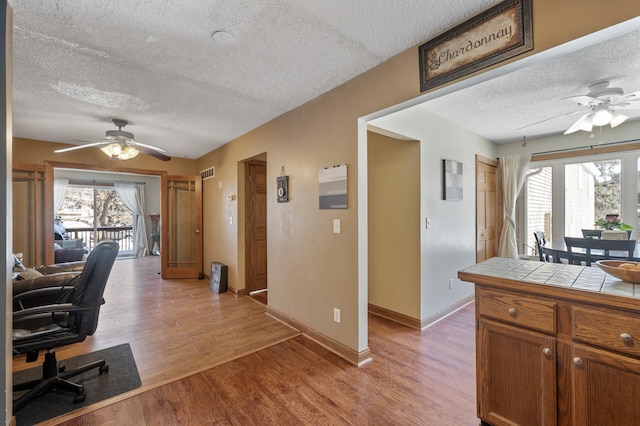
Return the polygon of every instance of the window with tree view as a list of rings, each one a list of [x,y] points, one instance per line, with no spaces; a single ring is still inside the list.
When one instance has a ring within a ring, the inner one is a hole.
[[[113,185],[105,184],[92,186],[73,184],[69,184],[66,189],[62,206],[55,214],[61,218],[69,239],[82,239],[85,247],[90,250],[99,242],[105,239],[115,240],[120,244],[120,252],[133,251],[133,213],[123,203]]]
[[[565,236],[583,237],[582,229],[596,229],[596,221],[605,220],[606,215],[621,215],[621,161],[617,159],[606,160],[568,164],[565,165]]]

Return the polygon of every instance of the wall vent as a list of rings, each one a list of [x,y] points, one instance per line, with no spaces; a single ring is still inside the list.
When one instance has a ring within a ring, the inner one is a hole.
[[[202,180],[210,179],[214,177],[215,177],[215,167],[211,167],[204,170],[200,171],[200,173]]]

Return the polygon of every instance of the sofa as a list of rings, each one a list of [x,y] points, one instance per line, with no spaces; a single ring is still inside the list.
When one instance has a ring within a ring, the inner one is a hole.
[[[67,285],[73,285],[73,281],[83,270],[85,263],[84,261],[71,262],[37,267],[38,268],[24,268],[18,271],[14,271],[14,276],[12,284],[13,288],[13,311],[55,302],[55,298],[47,297],[37,297],[37,294],[27,300],[19,295],[38,288],[57,287]]]

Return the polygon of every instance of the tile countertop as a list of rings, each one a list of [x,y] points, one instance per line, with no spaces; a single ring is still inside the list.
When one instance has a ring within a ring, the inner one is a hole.
[[[595,265],[591,267],[583,266],[494,257],[459,271],[459,273],[499,278],[535,284],[587,291],[624,297],[636,298],[640,299],[640,284],[627,283],[608,274]]]

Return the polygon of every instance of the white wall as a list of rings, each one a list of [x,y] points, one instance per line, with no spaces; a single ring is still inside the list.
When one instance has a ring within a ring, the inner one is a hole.
[[[442,311],[473,294],[473,285],[459,281],[456,272],[475,263],[476,250],[475,197],[475,154],[490,158],[496,158],[495,145],[489,141],[443,119],[419,106],[416,106],[369,122],[375,126],[420,141],[421,221],[419,230],[421,237],[420,261],[421,273],[420,315],[422,320]],[[442,201],[442,159],[449,159],[462,162],[464,175],[463,188],[463,201]],[[426,230],[425,223],[426,218],[430,219],[431,229]],[[449,279],[453,279],[453,288],[449,289]]]

